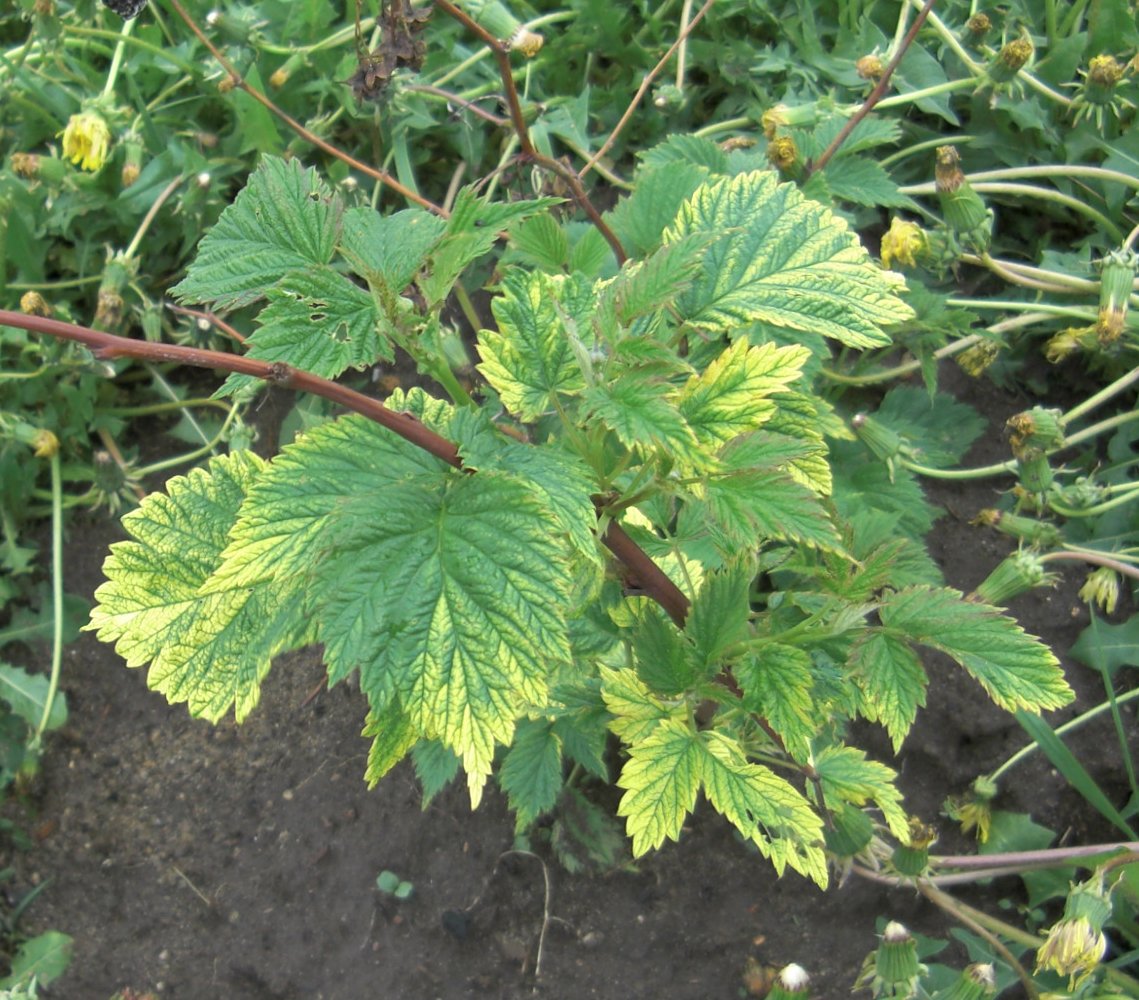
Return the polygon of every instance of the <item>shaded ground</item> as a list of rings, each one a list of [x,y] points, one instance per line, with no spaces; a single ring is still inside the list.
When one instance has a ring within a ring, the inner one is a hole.
[[[125,987],[176,998],[254,1000],[489,997],[726,998],[741,996],[748,959],[779,965],[795,960],[810,970],[818,998],[847,995],[864,955],[875,946],[874,919],[889,916],[925,933],[945,933],[939,913],[911,891],[889,890],[854,879],[824,895],[791,873],[781,880],[708,809],[699,810],[680,841],[616,874],[571,876],[548,859],[511,853],[513,821],[494,794],[472,815],[462,786],[449,789],[423,813],[411,770],[402,766],[370,793],[362,782],[367,744],[359,735],[365,712],[362,696],[345,687],[321,690],[322,666],[311,651],[281,658],[267,680],[261,705],[245,725],[196,723],[145,688],[143,672],[126,670],[111,650],[87,635],[68,649],[63,673],[72,719],[50,747],[34,797],[19,819],[37,838],[34,850],[4,860],[17,869],[14,895],[50,878],[25,920],[25,932],[54,927],[75,937],[71,971],[45,995],[73,1000],[104,1000]],[[930,660],[931,700],[897,761],[883,736],[867,727],[858,741],[901,770],[910,809],[943,829],[942,851],[966,846],[938,814],[946,794],[959,792],[1026,742],[1014,720],[987,704],[978,687],[951,663]],[[932,544],[950,583],[969,591],[1010,548],[1008,541],[967,526],[968,518],[995,499],[993,482],[934,495],[947,511]],[[1000,808],[1027,811],[1074,843],[1108,836],[1041,760],[1032,760],[1001,790]],[[1046,638],[1062,657],[1088,619],[1075,593],[1083,574],[1073,570],[1056,589],[1022,597],[1013,609],[1027,629]],[[114,521],[87,521],[71,528],[67,589],[90,596],[108,543],[121,535]],[[999,427],[1023,405],[979,384],[971,390],[996,429],[972,461],[1002,458]],[[1111,789],[1115,759],[1107,729],[1088,729],[1071,743],[1088,768]],[[1081,701],[1058,720],[1103,700],[1098,676],[1068,664]],[[376,874],[388,868],[415,885],[412,899],[399,903],[375,889]],[[544,911],[549,918],[535,979]]]

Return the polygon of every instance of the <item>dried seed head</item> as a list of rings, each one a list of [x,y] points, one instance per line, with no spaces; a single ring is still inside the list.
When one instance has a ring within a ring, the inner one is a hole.
[[[858,76],[864,79],[876,81],[880,79],[884,71],[884,66],[880,57],[874,53],[860,57],[856,62],[855,67]]]
[[[782,171],[790,170],[799,161],[799,151],[794,139],[788,136],[781,136],[772,140],[768,147],[767,156],[772,165]]]
[[[916,267],[918,257],[927,251],[929,245],[927,234],[916,223],[893,217],[889,231],[882,238],[880,254],[883,267],[890,268],[896,263],[903,267]]]
[[[41,294],[35,291],[29,291],[22,295],[20,301],[20,309],[24,314],[46,318],[51,316],[52,311],[51,307]]]

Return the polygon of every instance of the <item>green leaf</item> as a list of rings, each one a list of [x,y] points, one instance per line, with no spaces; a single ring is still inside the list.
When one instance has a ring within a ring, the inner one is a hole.
[[[657,249],[642,262],[628,262],[616,277],[604,285],[598,296],[598,312],[606,316],[611,312],[615,323],[626,327],[638,318],[667,307],[691,284],[702,265],[703,255],[711,239],[701,234]]]
[[[50,678],[41,674],[30,674],[20,667],[0,661],[0,699],[33,730],[38,727],[46,706],[50,685]],[[57,692],[53,700],[46,728],[50,730],[57,729],[66,723],[68,714],[65,696],[62,692]]]
[[[679,302],[682,318],[704,329],[726,334],[753,321],[822,334],[855,348],[887,346],[891,341],[881,327],[909,319],[914,313],[897,295],[905,285],[900,277],[877,268],[844,221],[819,204],[807,200],[792,183],[779,184],[772,173],[759,171],[705,184],[683,206],[674,224],[665,232],[666,243],[697,232],[722,235],[708,252],[704,275]]]
[[[870,721],[880,722],[888,731],[896,754],[915,720],[918,708],[925,705],[928,679],[920,661],[908,645],[889,633],[876,631],[870,633],[864,641],[855,646],[850,661],[853,672],[853,679],[865,695],[865,714]]]
[[[425,263],[431,250],[446,229],[446,222],[422,209],[410,208],[384,217],[371,208],[353,208],[344,213],[340,250],[357,274],[378,290],[390,313],[394,308],[394,301],[414,280]]]
[[[502,294],[494,299],[492,308],[499,327],[498,332],[484,330],[480,332],[478,349],[482,360],[479,370],[498,393],[504,405],[524,421],[532,421],[554,408],[558,396],[581,393],[586,383],[558,308],[559,295],[567,279],[515,269],[508,272],[502,283]]]
[[[634,743],[617,783],[625,791],[617,810],[618,815],[626,819],[626,832],[632,840],[632,852],[635,858],[660,846],[666,838],[677,840],[685,818],[694,806],[702,778],[704,753],[700,739],[684,721],[670,718],[661,720],[646,737]]]
[[[678,696],[696,682],[699,669],[690,644],[685,640],[677,627],[654,601],[646,600],[635,600],[635,623],[632,631],[631,640],[638,675],[652,690],[667,696]]]
[[[522,720],[518,727],[512,744],[504,757],[498,779],[500,785],[507,795],[510,808],[517,812],[516,825],[519,830],[528,827],[540,816],[553,808],[563,785],[562,746],[554,727],[547,719],[535,720]]]
[[[814,682],[810,655],[803,649],[783,644],[773,643],[761,647],[736,665],[735,676],[744,693],[743,706],[766,719],[783,740],[789,752],[798,760],[805,760],[811,740],[819,729],[818,709],[814,697]]]
[[[864,157],[847,155],[832,161],[825,170],[826,178],[832,195],[839,200],[870,207],[879,206],[890,208],[915,206],[913,200],[902,193],[887,171],[874,160]]]
[[[559,198],[547,198],[510,202],[487,202],[477,196],[472,188],[467,187],[459,192],[443,235],[432,251],[430,268],[420,281],[420,287],[430,308],[440,303],[448,296],[454,283],[465,268],[491,250],[503,229],[535,213],[561,203]]]
[[[679,161],[646,171],[639,176],[633,193],[619,202],[606,219],[631,257],[643,258],[660,246],[665,229],[673,222],[682,205],[710,175],[706,167]]]
[[[46,986],[61,976],[70,964],[73,950],[73,940],[69,935],[53,930],[38,935],[20,944],[11,964],[12,973],[0,981],[0,988],[7,989],[19,986],[26,986],[34,978],[38,986]]]
[[[459,435],[446,435],[458,443],[464,467],[479,470],[494,470],[513,477],[532,492],[541,505],[555,518],[577,554],[600,567],[603,563],[597,532],[597,519],[592,497],[594,490],[592,475],[581,459],[552,442],[541,445],[531,445],[508,438],[495,431],[493,437],[481,436],[467,445]],[[465,408],[455,414],[466,419],[471,411]]]
[[[822,785],[824,798],[828,800],[840,799],[860,807],[871,801],[878,806],[891,832],[899,839],[908,835],[908,818],[901,805],[902,795],[895,786],[896,772],[885,765],[867,759],[864,752],[856,748],[844,746],[832,746],[825,748],[815,756],[814,766]]]
[[[548,674],[570,658],[565,614],[567,581],[560,569],[566,550],[555,534],[556,525],[536,503],[531,492],[515,480],[488,472],[468,477],[457,472],[433,490],[414,484],[393,485],[383,492],[383,506],[329,540],[330,554],[319,568],[315,582],[320,628],[330,662],[360,663],[361,685],[374,705],[385,703],[394,690],[421,735],[440,739],[462,757],[475,804],[490,768],[496,743],[510,744],[516,719],[528,703],[544,704]],[[361,623],[349,642],[343,641],[343,625],[356,615]]]
[[[1139,836],[1115,807],[1092,777],[1045,720],[1038,715],[1021,710],[1016,712],[1016,719],[1069,784],[1092,806],[1127,837],[1132,840]]]
[[[1139,667],[1139,613],[1118,624],[1107,623],[1093,614],[1089,625],[1084,629],[1071,649],[1072,655],[1093,669],[1106,672],[1109,677],[1113,677],[1120,666]]]
[[[391,343],[380,335],[375,304],[368,293],[328,266],[287,273],[267,294],[268,304],[258,316],[258,327],[246,343],[246,356],[270,362],[280,361],[330,380],[350,368],[363,368],[381,359],[390,361],[395,357]],[[231,374],[218,394],[230,393],[260,381],[252,376]]]
[[[54,620],[51,600],[47,596],[45,587],[45,599],[41,599],[38,608],[17,607],[12,612],[7,626],[0,629],[0,646],[15,642],[29,644],[39,641],[51,641],[54,630]],[[74,640],[89,617],[90,603],[77,595],[64,593],[63,598],[63,642],[68,643]]]
[[[549,274],[559,274],[565,269],[569,256],[569,241],[565,231],[550,213],[541,213],[528,218],[510,228],[509,235],[510,246],[513,252],[510,259],[516,261],[519,257],[523,263],[541,270]]]
[[[101,640],[111,642],[130,667],[150,662],[147,683],[173,703],[187,702],[191,714],[216,721],[233,706],[238,722],[244,719],[259,700],[260,684],[276,653],[302,645],[311,635],[300,589],[283,592],[267,579],[218,585],[205,594],[201,588],[222,561],[222,553],[239,508],[265,465],[249,451],[212,459],[206,467],[168,481],[166,494],[152,494],[122,520],[124,527],[133,540],[114,544],[103,568],[108,580],[98,588],[90,625]]]
[[[750,587],[757,571],[752,558],[740,558],[721,571],[707,574],[691,606],[685,625],[685,634],[693,644],[697,663],[701,666],[715,666],[733,646],[746,639],[749,633],[750,601]]]
[[[393,702],[380,711],[369,712],[362,734],[365,738],[372,738],[365,775],[369,787],[374,787],[382,777],[404,758],[418,740],[418,735],[410,720],[397,702]]]
[[[461,761],[452,750],[436,740],[421,740],[412,749],[411,754],[416,773],[423,790],[422,808],[425,810],[433,798],[457,776]]]
[[[988,422],[976,410],[944,393],[931,394],[916,386],[896,386],[887,393],[874,416],[887,427],[902,436],[908,445],[916,450],[918,463],[937,467],[949,467],[959,463],[972,444],[985,430]]]
[[[737,470],[728,468],[722,473],[707,474],[701,492],[714,528],[723,533],[723,544],[728,552],[734,546],[756,537],[799,542],[826,550],[841,551],[841,540],[829,515],[812,492],[784,474],[763,469],[745,468]]]
[[[630,669],[616,670],[601,666],[600,671],[602,681],[601,694],[606,706],[614,717],[609,724],[609,729],[628,745],[643,745],[646,740],[664,720],[683,721],[682,709],[666,706],[664,701],[653,695],[645,683]]]
[[[641,373],[633,371],[587,388],[582,395],[587,417],[599,419],[612,430],[626,447],[637,452],[659,450],[682,462],[699,461],[700,453],[696,438],[676,406],[673,389],[668,383],[647,378]]]
[[[226,208],[202,241],[187,275],[171,292],[183,302],[212,303],[215,308],[232,308],[256,301],[286,273],[328,264],[332,259],[340,221],[340,205],[313,169],[304,170],[296,159],[288,162],[275,157],[265,157],[233,204]]]
[[[811,878],[822,888],[827,887],[828,877],[823,844],[823,823],[807,801],[793,786],[766,767],[745,760],[738,747],[720,732],[706,731],[701,734],[703,787],[711,804],[745,837],[752,841],[764,856],[770,858],[779,875],[788,866]]]
[[[880,610],[882,624],[913,640],[946,653],[962,666],[980,683],[999,706],[1009,711],[1020,709],[1035,711],[1058,708],[1072,701],[1073,695],[1052,652],[996,608],[965,601],[960,592],[947,588],[913,587],[890,595]]]
[[[641,154],[642,165],[638,173],[638,180],[642,179],[644,173],[657,170],[669,164],[679,162],[694,164],[704,167],[713,174],[727,172],[728,165],[726,153],[713,139],[694,135],[676,134],[670,136],[664,141]]]
[[[777,348],[773,343],[751,348],[745,339],[739,339],[710,364],[701,374],[692,376],[683,389],[679,401],[680,412],[702,444],[714,447],[728,442],[739,435],[759,427],[774,415],[777,406],[769,397],[798,378],[809,353],[805,348],[791,347]]]
[[[384,508],[384,491],[396,483],[433,491],[452,467],[361,416],[351,415],[320,425],[281,451],[251,488],[224,555],[224,562],[205,586],[204,593],[273,580],[298,586],[311,573],[315,556],[327,549],[326,532],[335,534],[338,526],[350,527],[355,521],[343,519],[347,512],[359,519]]]

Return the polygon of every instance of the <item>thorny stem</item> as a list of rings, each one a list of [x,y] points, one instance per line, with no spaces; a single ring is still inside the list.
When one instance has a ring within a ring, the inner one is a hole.
[[[0,309],[0,326],[6,325],[83,344],[100,360],[123,357],[234,372],[255,377],[274,385],[318,395],[374,421],[455,468],[464,468],[453,443],[432,431],[410,414],[391,410],[379,401],[331,381],[280,362],[271,362],[216,351],[130,339],[59,321]],[[609,521],[601,540],[626,568],[637,585],[651,598],[657,601],[679,627],[683,626],[689,607],[688,598],[616,522]]]
[[[848,119],[836,137],[813,164],[808,164],[805,172],[807,177],[824,168],[829,161],[857,126],[883,97],[889,85],[891,77],[928,17],[934,4],[934,0],[927,0],[882,73],[881,77],[869,96],[862,104],[854,115]]]
[[[189,28],[229,76],[232,82],[282,121],[307,142],[364,174],[386,185],[404,197],[439,216],[446,218],[447,214],[441,208],[404,185],[387,173],[358,160],[319,137],[286,113],[266,96],[247,83],[238,71],[214,45],[194,20],[184,9],[178,0],[169,0],[171,5]]]
[[[437,6],[479,37],[490,49],[498,64],[510,118],[519,141],[522,156],[561,178],[569,187],[575,201],[610,245],[616,257],[618,265],[622,265],[628,257],[618,239],[591,201],[575,171],[553,158],[545,156],[535,148],[526,122],[510,64],[510,54],[505,45],[449,0],[435,0]]]
[[[627,124],[647,92],[652,83],[662,71],[674,54],[686,40],[698,23],[702,20],[713,4],[715,0],[706,0],[702,7],[688,23],[677,39],[653,68],[646,75],[626,110],[608,137],[599,149],[581,169],[578,173],[578,177],[584,177],[611,148],[617,137]]]

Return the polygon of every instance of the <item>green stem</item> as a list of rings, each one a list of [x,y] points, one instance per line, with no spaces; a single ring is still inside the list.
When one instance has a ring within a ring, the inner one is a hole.
[[[1139,567],[1129,565],[1103,553],[1076,547],[1072,547],[1043,554],[1038,558],[1041,564],[1052,561],[1067,561],[1078,562],[1100,566],[1111,569],[1119,574],[1139,579]]]
[[[1069,519],[1093,517],[1125,505],[1136,500],[1137,491],[1133,489],[1125,492],[1121,492],[1110,500],[1085,508],[1071,508],[1055,501],[1049,501],[1049,508],[1054,512]],[[1128,575],[1139,575],[1128,573]]]
[[[1061,420],[1064,425],[1076,420],[1103,403],[1111,399],[1135,383],[1139,380],[1139,367],[1136,367],[1068,412]]]
[[[217,446],[223,441],[230,425],[238,412],[239,406],[235,403],[231,408],[227,417],[217,434],[211,439],[206,441],[203,446],[189,453],[169,458],[137,470],[136,475],[140,479],[171,468],[194,461],[212,453]]]
[[[1065,318],[1071,318],[1081,322],[1094,322],[1097,314],[1085,308],[1055,305],[1047,303],[1011,300],[958,298],[954,297],[947,300],[949,305],[960,308],[979,309],[994,309],[1002,311],[1030,311]]]
[[[829,380],[838,384],[855,386],[870,385],[903,377],[919,370],[922,363],[920,358],[889,368],[861,375],[847,375],[824,367],[820,370],[822,375]],[[950,357],[973,346],[981,340],[980,335],[972,334],[957,340],[935,351],[933,357],[939,360]]]
[[[58,449],[52,455],[50,461],[52,498],[51,536],[52,540],[52,593],[53,627],[51,669],[48,692],[46,697],[42,716],[30,744],[31,748],[38,750],[44,733],[48,725],[53,705],[58,689],[61,670],[63,639],[63,567],[62,563],[63,543],[62,480],[60,455]]]
[[[942,135],[928,140],[920,142],[891,154],[879,161],[881,166],[887,169],[895,163],[914,155],[945,144],[945,139]],[[958,146],[975,141],[977,137],[972,135],[954,135],[953,144]]]
[[[916,90],[896,94],[880,101],[875,106],[876,110],[909,105],[923,99],[976,86],[977,79],[970,77],[961,79],[948,81]],[[937,144],[945,144],[943,139]]]
[[[1055,730],[1056,736],[1061,736],[1076,729],[1100,715],[1110,710],[1110,703],[1104,702],[1059,726]],[[988,775],[989,780],[996,782],[1005,774],[1018,764],[1040,748],[1038,743],[1033,742],[1026,745]],[[1117,704],[1122,704],[1139,698],[1139,687],[1117,697]]]

